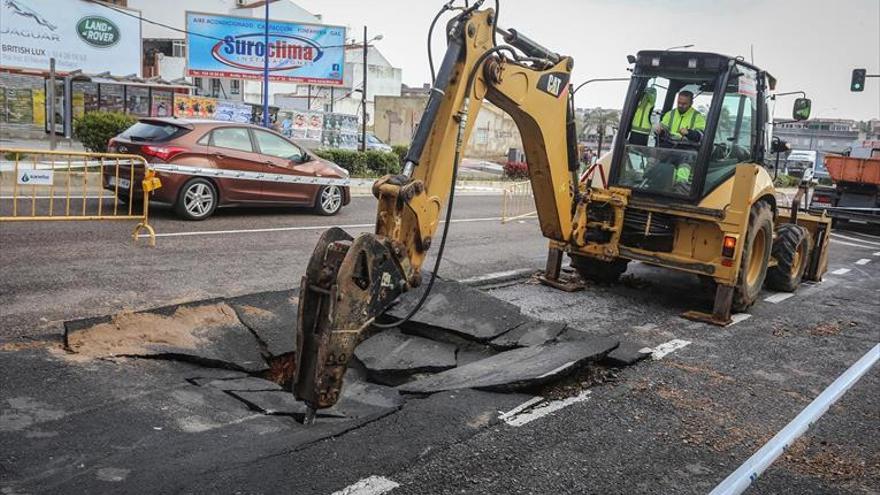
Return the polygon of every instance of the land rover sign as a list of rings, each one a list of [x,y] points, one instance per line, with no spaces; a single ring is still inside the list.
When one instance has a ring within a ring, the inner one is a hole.
[[[91,45],[96,47],[103,48],[112,46],[118,42],[119,38],[119,28],[112,22],[104,17],[94,16],[88,16],[81,19],[77,25],[77,32],[82,40]]]
[[[105,5],[85,0],[0,0],[0,67],[48,71],[50,58],[55,58],[57,72],[68,72],[79,70],[86,74],[108,73],[119,76],[134,74],[140,75],[142,71],[141,55],[141,19],[138,11],[116,6],[109,8]]]

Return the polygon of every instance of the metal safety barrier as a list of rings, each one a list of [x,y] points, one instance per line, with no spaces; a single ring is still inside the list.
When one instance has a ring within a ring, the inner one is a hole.
[[[155,246],[155,231],[149,223],[149,192],[162,186],[143,158],[136,155],[10,148],[0,147],[0,222],[45,221],[85,221],[130,220],[138,222],[131,236],[135,242],[143,230],[148,234],[150,246]]]
[[[524,181],[511,184],[504,187],[503,192],[501,219],[502,224],[515,220],[537,216],[534,197],[530,181]]]

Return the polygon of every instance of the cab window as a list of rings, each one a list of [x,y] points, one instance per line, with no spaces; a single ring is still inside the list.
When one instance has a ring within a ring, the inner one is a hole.
[[[733,173],[737,164],[754,160],[755,146],[757,139],[757,75],[755,71],[738,65],[738,74],[732,74],[725,93],[708,164],[704,193],[709,192]]]
[[[303,154],[301,149],[288,141],[271,133],[259,130],[253,130],[261,154],[292,160],[300,160]]]
[[[246,128],[228,127],[214,129],[211,134],[210,146],[225,148],[247,152],[253,152],[253,148],[248,130]]]

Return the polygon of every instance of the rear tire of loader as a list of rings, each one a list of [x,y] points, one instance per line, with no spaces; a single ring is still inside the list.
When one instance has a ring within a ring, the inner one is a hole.
[[[571,254],[571,265],[585,281],[590,281],[602,284],[611,284],[617,281],[627,268],[628,260],[618,259],[608,262],[585,256]]]
[[[804,274],[806,267],[809,263],[812,250],[812,240],[807,230],[801,226],[793,224],[784,224],[779,226],[772,250],[772,255],[777,261],[777,265],[768,270],[766,282],[767,287],[774,290],[786,292],[794,292],[799,286]]]
[[[767,273],[767,269],[771,253],[773,233],[773,221],[770,206],[763,202],[758,202],[751,208],[749,216],[749,224],[745,236],[738,278],[734,290],[732,305],[732,310],[736,312],[743,312],[756,301],[764,284]]]

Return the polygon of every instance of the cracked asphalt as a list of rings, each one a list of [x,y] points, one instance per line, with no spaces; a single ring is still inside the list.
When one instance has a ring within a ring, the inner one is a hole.
[[[488,294],[517,305],[526,314],[563,323],[593,336],[618,336],[653,347],[676,340],[689,342],[661,358],[622,369],[576,374],[557,389],[508,394],[466,390],[409,398],[401,410],[348,422],[325,420],[308,429],[289,418],[258,414],[222,392],[196,386],[183,379],[229,372],[175,361],[136,359],[72,362],[57,349],[61,321],[213,297],[232,297],[258,291],[290,289],[295,283],[320,229],[161,237],[156,249],[129,246],[126,225],[1,225],[3,248],[0,329],[0,485],[1,493],[332,493],[371,477],[383,477],[400,493],[707,493],[777,432],[850,365],[879,342],[880,237],[860,231],[836,231],[828,274],[822,283],[804,287],[794,296],[775,303],[762,300],[737,324],[722,329],[681,319],[680,312],[709,304],[695,278],[633,263],[622,283],[567,294],[522,279],[486,289]],[[877,494],[880,480],[880,369],[876,365],[754,484],[749,493]],[[542,267],[546,246],[534,221],[504,225],[488,220],[453,225],[443,275],[458,279],[515,269]],[[260,229],[370,223],[374,210],[370,199],[357,199],[339,218],[330,220],[293,211],[230,210],[203,224],[178,222],[168,212],[156,211],[158,233]],[[498,417],[532,399],[532,394],[569,397],[586,387],[589,395],[516,427]],[[496,217],[500,209],[500,197],[465,196],[458,200],[457,219]]]

